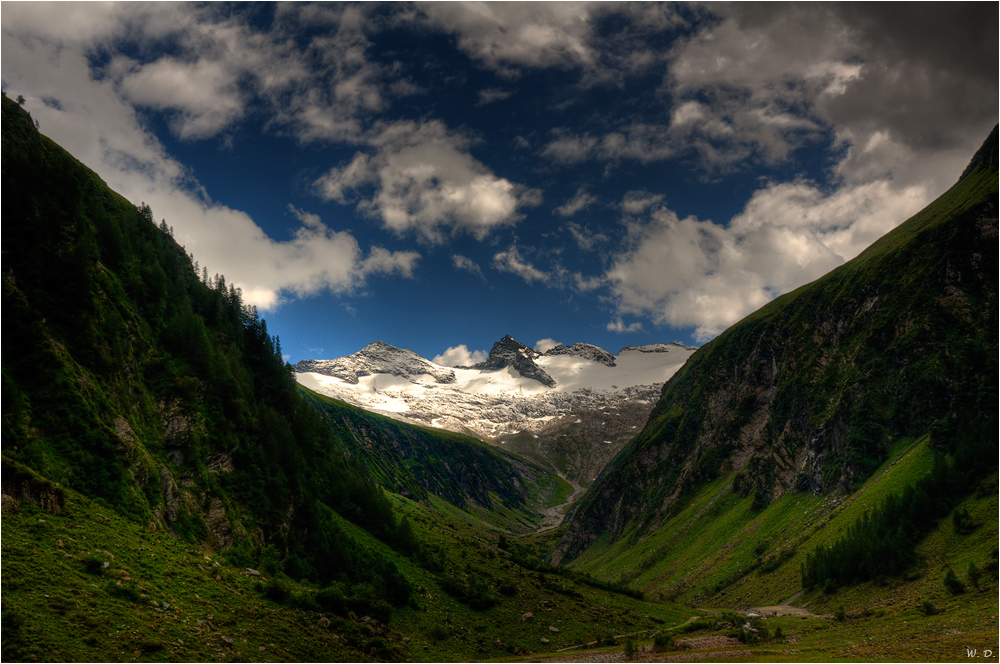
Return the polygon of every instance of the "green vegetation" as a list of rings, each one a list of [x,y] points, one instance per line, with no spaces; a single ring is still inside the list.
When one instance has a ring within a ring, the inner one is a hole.
[[[11,490],[18,499],[47,493],[38,482],[18,479],[26,472],[75,490],[145,526],[165,528],[183,540],[232,548],[231,557],[260,565],[267,559],[291,576],[319,583],[375,584],[382,592],[396,575],[392,561],[364,549],[345,533],[341,520],[351,521],[400,551],[413,553],[419,546],[364,467],[349,458],[323,418],[299,395],[276,338],[269,335],[265,323],[223,277],[207,278],[172,239],[166,223],[155,224],[149,206],[135,207],[113,193],[91,172],[35,130],[29,116],[11,100],[3,98],[3,216],[8,223],[3,248],[3,405],[4,475],[14,473]],[[407,592],[398,588],[392,601],[405,604]]]

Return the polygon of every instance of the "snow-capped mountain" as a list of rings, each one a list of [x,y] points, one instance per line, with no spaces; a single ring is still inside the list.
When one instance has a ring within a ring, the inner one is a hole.
[[[447,367],[433,363],[414,352],[377,341],[350,356],[328,360],[303,360],[295,366],[297,381],[312,390],[411,423],[463,432],[541,460],[548,460],[569,479],[590,483],[603,466],[645,423],[663,385],[696,349],[676,342],[624,348],[616,356],[599,347],[583,343],[554,347],[543,354],[507,336],[495,343],[487,360],[471,367]]]

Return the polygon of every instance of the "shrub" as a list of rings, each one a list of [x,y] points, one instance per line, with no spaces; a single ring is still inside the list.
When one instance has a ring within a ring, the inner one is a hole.
[[[626,640],[623,653],[625,661],[636,661],[638,657],[638,648],[633,638],[630,638]]]
[[[952,515],[953,529],[956,534],[965,535],[974,531],[978,524],[973,521],[970,514],[966,508],[956,508]]]
[[[982,576],[982,572],[974,563],[970,561],[967,571],[967,576],[968,582],[979,590],[981,585],[979,583]]]
[[[449,630],[443,625],[438,624],[431,627],[426,634],[428,640],[434,643],[445,640],[450,636]]]
[[[86,571],[91,574],[95,575],[99,575],[103,574],[104,566],[104,560],[97,556],[92,554],[87,556],[83,560],[83,564]]]
[[[517,594],[518,590],[517,586],[513,583],[508,581],[504,581],[499,585],[498,590],[501,594],[506,596],[511,597]]]
[[[949,568],[949,569],[944,578],[943,582],[947,589],[954,595],[962,594],[965,590],[965,585],[956,575],[953,569]]]
[[[666,634],[659,634],[654,639],[654,650],[657,652],[662,652],[676,650],[677,646],[674,638]]]
[[[928,600],[925,600],[920,607],[920,611],[926,616],[931,616],[940,613],[940,610],[932,603]]]
[[[290,589],[287,583],[277,578],[273,577],[263,586],[263,593],[268,599],[277,603],[284,603],[290,595]]]
[[[838,621],[844,621],[846,616],[844,606],[840,604],[837,608],[834,613],[834,618]]]
[[[105,587],[106,592],[110,595],[117,598],[132,602],[138,602],[140,599],[140,591],[132,584],[109,581]]]

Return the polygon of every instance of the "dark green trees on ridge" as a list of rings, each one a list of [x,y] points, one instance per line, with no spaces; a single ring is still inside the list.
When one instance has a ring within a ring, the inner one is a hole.
[[[321,415],[301,397],[277,341],[254,309],[243,304],[240,292],[221,277],[207,280],[170,236],[166,221],[156,225],[148,205],[137,208],[113,192],[94,174],[38,132],[25,111],[3,97],[3,458],[5,468],[25,467],[152,527],[172,530],[180,536],[230,550],[251,564],[265,551],[290,575],[326,584],[332,581],[386,583],[400,578],[392,562],[356,544],[341,525],[346,518],[399,550],[414,551],[413,531],[396,519],[389,502],[365,470],[349,458]],[[404,604],[409,592],[405,587],[384,594]]]

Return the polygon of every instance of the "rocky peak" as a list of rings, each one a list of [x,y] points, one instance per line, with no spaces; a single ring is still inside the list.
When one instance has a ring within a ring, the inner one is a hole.
[[[498,371],[510,366],[524,377],[536,380],[549,387],[554,387],[556,383],[553,378],[533,361],[542,354],[514,339],[510,335],[506,335],[499,341],[494,343],[487,360],[472,367],[474,369],[488,371]]]
[[[561,355],[569,355],[576,356],[603,364],[609,367],[616,367],[616,361],[615,356],[602,348],[594,345],[581,342],[577,342],[571,346],[559,345],[547,351],[544,355],[548,356]]]
[[[357,384],[359,377],[374,374],[389,374],[407,378],[424,374],[432,376],[437,383],[446,384],[456,382],[454,371],[437,367],[411,350],[397,348],[382,341],[375,341],[356,353],[349,356],[330,360],[303,360],[295,365],[295,371],[300,373],[311,372],[333,376],[352,384]]]

